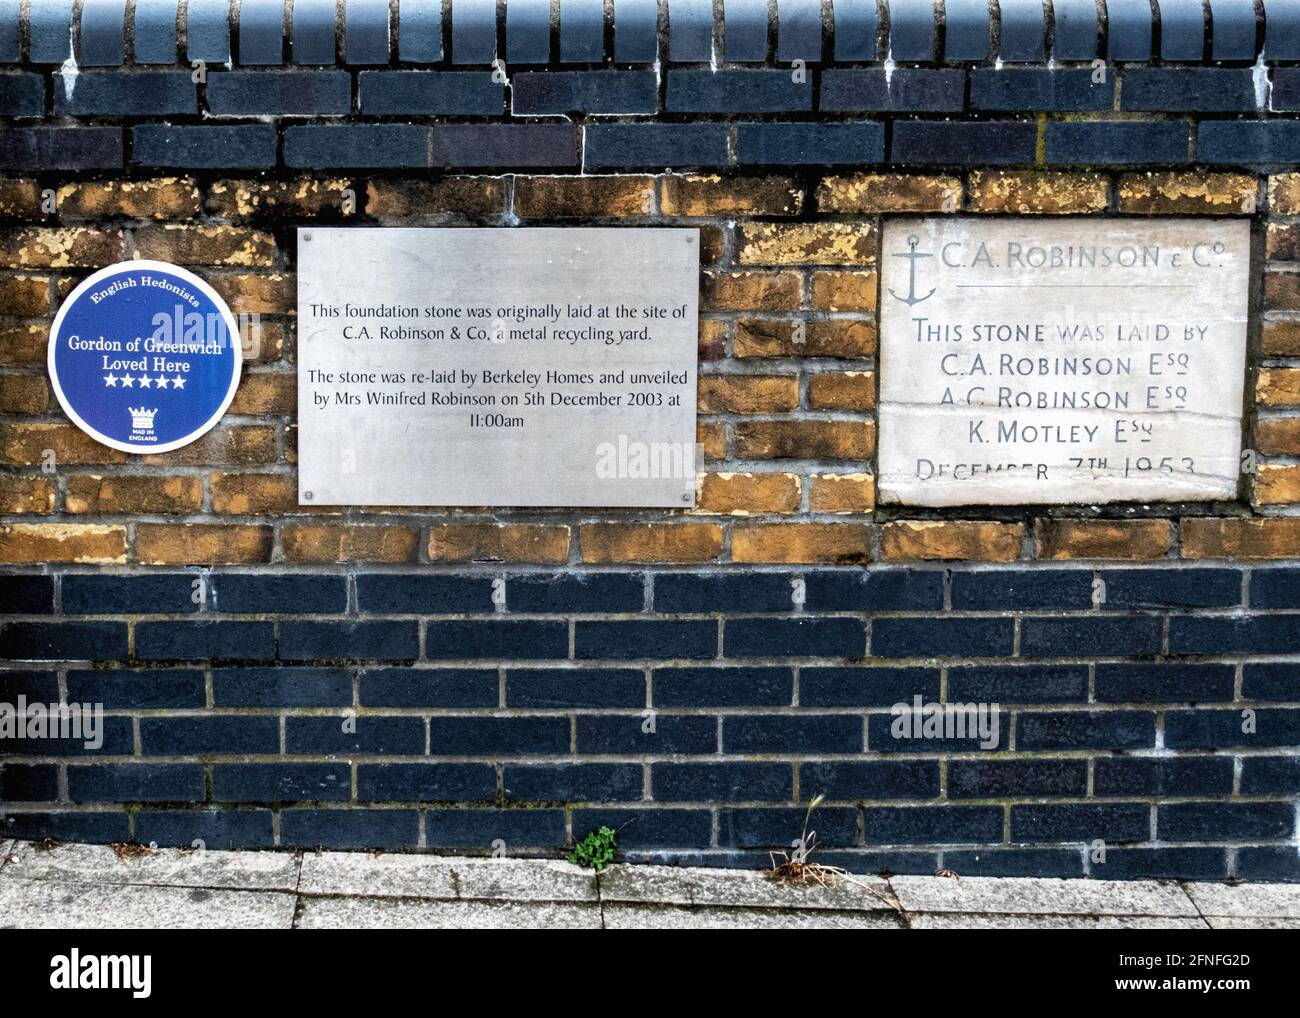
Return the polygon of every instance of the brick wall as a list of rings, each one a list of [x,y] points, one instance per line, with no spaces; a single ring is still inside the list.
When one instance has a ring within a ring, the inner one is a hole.
[[[1048,20],[938,18],[922,5],[828,5],[822,33],[792,3],[776,18],[692,21],[674,1],[659,31],[640,0],[538,26],[510,7],[499,25],[402,2],[384,27],[369,4],[338,24],[247,0],[233,24],[195,9],[186,35],[97,15],[62,24],[55,3],[0,27],[0,364],[0,700],[104,704],[104,745],[0,740],[0,835],[214,846],[313,846],[552,851],[608,821],[631,856],[756,865],[799,835],[808,801],[825,859],[861,871],[1300,879],[1300,272],[1300,26],[1273,0],[1247,26],[1217,0],[1198,23],[1162,2],[1160,22],[1075,24],[1059,2]],[[702,229],[699,432],[705,458],[694,511],[312,508],[296,504],[295,228],[312,223],[433,226],[694,225]],[[874,503],[877,248],[882,216],[963,213],[1022,215],[1212,215],[1250,218],[1256,243],[1242,489],[1235,502],[917,511]],[[62,417],[43,369],[50,324],[62,298],[92,269],[132,256],[190,265],[247,319],[245,374],[225,420],[200,441],[166,455],[130,456],[96,444]],[[1001,705],[996,746],[894,738],[891,705],[922,700]]]

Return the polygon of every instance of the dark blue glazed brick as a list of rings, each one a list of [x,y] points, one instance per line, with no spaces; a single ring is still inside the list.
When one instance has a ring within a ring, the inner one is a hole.
[[[47,63],[60,64],[72,56],[71,47],[73,12],[73,0],[30,0],[28,18],[29,51],[28,56],[31,63]]]
[[[1021,750],[1129,749],[1151,748],[1155,743],[1155,715],[1147,711],[1108,710],[1104,711],[1086,711],[1021,713],[1017,718],[1016,747]]]
[[[642,798],[643,770],[640,764],[565,764],[559,765],[506,765],[504,769],[503,789],[507,800],[541,802],[550,801],[605,802],[638,801]]]
[[[492,595],[493,580],[486,577],[371,573],[358,575],[356,579],[358,609],[362,612],[444,614],[489,613],[494,610]]]
[[[1137,568],[1106,570],[1100,574],[1105,585],[1104,598],[1099,606],[1107,609],[1231,607],[1240,605],[1242,600],[1242,571],[1233,569],[1202,568],[1176,569]]]
[[[496,669],[418,668],[365,668],[360,675],[360,704],[364,707],[497,707],[499,700],[499,678]]]
[[[292,10],[292,57],[295,64],[334,64],[336,55],[336,9],[333,0],[295,0]]]
[[[570,728],[568,718],[559,716],[535,717],[496,716],[489,717],[477,716],[470,717],[434,716],[430,721],[429,746],[433,756],[481,756],[505,753],[524,754],[548,754],[568,753],[570,749]]]
[[[37,701],[47,704],[60,702],[58,675],[57,671],[30,671],[6,670],[0,672],[0,703],[14,705],[20,695],[30,701]],[[69,697],[69,702],[80,702],[74,697]]]
[[[805,667],[800,669],[799,702],[804,707],[855,707],[890,706],[899,702],[911,703],[914,696],[920,695],[926,701],[938,700],[940,693],[940,671],[936,668],[852,667],[833,668]]]
[[[1094,0],[1053,0],[1053,19],[1052,57],[1058,61],[1089,61],[1097,57],[1099,34],[1098,10]]]
[[[1177,121],[1129,122],[1072,122],[1050,121],[1047,126],[1046,153],[1047,162],[1053,164],[1082,165],[1181,164],[1188,161],[1188,129],[1185,123]]]
[[[782,801],[790,799],[793,790],[791,765],[780,763],[734,763],[659,763],[652,766],[653,799],[657,801]]]
[[[724,645],[726,657],[803,657],[862,658],[865,648],[865,623],[859,618],[813,618],[783,619],[726,619],[725,624]]]
[[[485,621],[462,621],[430,622],[426,624],[425,656],[432,660],[499,658],[523,660],[548,659],[561,659],[568,656],[568,628],[565,622],[539,621]]]
[[[188,72],[150,71],[128,72],[114,71],[81,71],[70,96],[61,73],[52,78],[55,112],[60,115],[81,116],[105,115],[112,116],[160,116],[198,112],[197,92]]]
[[[1142,758],[1099,758],[1094,762],[1093,795],[1100,797],[1167,796],[1231,794],[1233,784],[1233,762],[1231,758],[1216,757],[1185,757],[1158,759]]]
[[[21,764],[11,762],[0,765],[0,801],[11,802],[49,802],[58,799],[58,767],[52,764]]]
[[[1000,23],[999,58],[1005,61],[1027,62],[1042,61],[1044,57],[1045,36],[1044,7],[1036,0],[999,0]]]
[[[1300,644],[1300,615],[1255,615],[1240,617],[1209,617],[1177,616],[1170,619],[1169,654],[1293,653]]]
[[[226,0],[187,0],[185,21],[187,45],[187,56],[190,61],[204,61],[214,64],[223,64],[230,60],[230,12]]]
[[[1058,849],[1029,849],[951,850],[944,852],[944,868],[963,875],[992,877],[1025,876],[1066,879],[1083,877],[1083,856],[1079,849]]]
[[[310,660],[326,659],[349,660],[413,660],[418,656],[419,646],[417,622],[326,622],[294,621],[280,623],[280,658],[287,660]]]
[[[19,73],[2,73],[0,77],[0,115],[16,118],[39,117],[43,115],[45,102],[45,88],[44,79],[37,74]]]
[[[764,848],[785,850],[804,827],[806,808],[788,808],[726,808],[719,811],[718,828],[718,845],[725,848]],[[852,846],[857,842],[858,828],[856,809],[824,806],[814,810],[807,816],[808,830],[815,831],[817,846]]]
[[[1135,68],[1124,72],[1120,109],[1127,111],[1150,112],[1250,112],[1258,108],[1253,73],[1250,69],[1188,68]]]
[[[230,71],[213,73],[208,76],[206,95],[210,113],[220,116],[324,116],[349,113],[351,109],[351,76],[343,71],[321,71],[293,70],[289,71]]]
[[[777,60],[782,61],[820,61],[822,54],[822,12],[820,0],[782,0],[778,4]]]
[[[292,802],[347,801],[351,799],[351,776],[349,763],[294,763],[235,764],[218,764],[213,767],[213,800],[220,802]]]
[[[105,716],[97,722],[89,721],[93,714],[83,706],[83,713],[72,715],[61,729],[49,728],[47,737],[40,737],[40,729],[30,727],[38,724],[36,712],[30,712],[33,705],[29,704],[30,715],[26,726],[18,730],[15,737],[0,737],[0,756],[29,756],[76,757],[95,755],[130,755],[133,750],[132,723],[129,717]],[[48,737],[59,732],[68,732],[69,738]],[[44,716],[49,721],[48,709]]]
[[[425,839],[428,847],[488,849],[496,842],[503,842],[510,851],[523,848],[558,848],[566,843],[565,812],[559,809],[438,809],[427,811],[425,818]]]
[[[1300,59],[1300,6],[1295,5],[1294,0],[1264,0],[1265,22],[1264,55],[1270,61]]]
[[[1115,76],[1112,72],[1098,82],[1091,69],[1068,69],[1022,68],[1010,69],[976,68],[971,73],[971,109],[1019,112],[1030,111],[1104,111],[1114,108]]]
[[[1287,111],[1292,112],[1300,110],[1300,68],[1273,68],[1269,98],[1269,106],[1272,111]]]
[[[425,747],[424,727],[421,718],[365,715],[353,716],[291,716],[285,720],[285,752],[292,755],[331,755],[356,753],[402,755],[422,755]]]
[[[865,761],[805,762],[800,764],[800,782],[804,795],[823,795],[832,800],[930,799],[940,794],[939,765],[937,761],[890,761]]]
[[[150,573],[130,576],[102,574],[68,574],[63,577],[61,605],[65,615],[175,614],[196,612],[200,606],[195,601],[197,576],[183,573]]]
[[[790,706],[793,696],[793,674],[790,668],[711,668],[656,668],[653,673],[653,702],[656,707],[679,707]]]
[[[677,62],[708,62],[712,55],[713,10],[708,0],[668,0],[668,18],[669,58]]]
[[[352,675],[347,669],[325,668],[270,667],[272,668],[213,669],[213,687],[214,707],[338,707],[352,705]]]
[[[513,64],[545,64],[549,61],[550,47],[550,16],[549,5],[537,4],[514,4],[506,6],[506,60]],[[441,9],[436,11],[439,21],[436,32],[441,36]],[[405,17],[403,17],[403,37],[405,37]],[[412,59],[403,53],[404,59]]]
[[[241,0],[239,19],[239,62],[243,65],[278,65],[283,62],[284,50],[284,6],[277,0]]]
[[[576,723],[577,751],[583,754],[622,755],[685,755],[712,754],[718,751],[718,719],[713,716],[656,714],[652,716],[634,715],[578,716]]]
[[[490,0],[454,0],[451,10],[451,58],[455,64],[486,64],[491,62],[496,53],[496,5]]]
[[[579,621],[575,623],[574,654],[577,659],[629,659],[650,658],[673,659],[704,659],[715,657],[717,645],[717,624],[709,620],[693,621],[638,620],[615,622]]]
[[[101,764],[68,767],[68,799],[73,802],[177,802],[202,801],[205,796],[203,767],[199,764]]]
[[[661,612],[717,613],[722,612],[789,612],[794,610],[794,575],[786,573],[728,573],[663,573],[654,576],[654,611]]]
[[[130,838],[127,812],[60,812],[0,812],[0,837],[34,841],[51,838],[57,841],[71,841],[98,844],[126,842]]]
[[[345,8],[344,35],[344,60],[350,64],[387,64],[389,59],[389,5],[387,0],[349,0]]]
[[[1090,570],[1070,569],[998,570],[985,571],[954,571],[952,575],[952,608],[959,610],[992,611],[1011,611],[1031,609],[1066,609],[1089,608],[1092,604],[1092,574]]]
[[[805,609],[811,612],[834,611],[922,611],[943,609],[943,571],[932,569],[888,569],[819,570],[805,573]]]
[[[214,609],[223,613],[244,614],[287,613],[299,614],[344,612],[347,607],[346,577],[338,575],[277,573],[273,574],[250,574],[228,573],[213,578]]]
[[[1236,852],[1235,876],[1240,880],[1257,881],[1300,882],[1300,856],[1293,846],[1260,846],[1239,848]]]
[[[950,761],[948,769],[948,793],[951,798],[1003,798],[1069,796],[1084,797],[1087,791],[1087,760],[1015,759],[978,761],[960,760]]]
[[[269,660],[275,657],[275,641],[274,624],[267,622],[241,622],[227,621],[213,622],[186,621],[182,622],[143,622],[135,626],[136,655],[142,660],[203,660],[216,659]]]
[[[880,68],[833,68],[823,71],[819,107],[823,112],[959,112],[964,108],[965,76],[963,70],[898,68],[889,74]]]
[[[889,7],[889,52],[893,59],[901,61],[928,61],[933,59],[935,46],[935,15],[932,6],[923,4],[899,4]]]
[[[964,618],[899,617],[876,619],[873,624],[871,652],[873,656],[886,658],[975,657],[1004,656],[1011,653],[1014,636],[1014,621],[1010,618]]]
[[[1300,710],[1272,709],[1257,709],[1247,716],[1240,710],[1202,710],[1173,710],[1165,712],[1165,745],[1172,749],[1265,748],[1300,744]]]
[[[124,61],[126,0],[98,0],[98,2],[83,4],[80,23],[78,63],[83,66],[120,66]]]
[[[512,112],[516,115],[555,115],[575,113],[598,114],[653,114],[658,108],[657,84],[653,71],[566,71],[522,72],[512,78]]]
[[[989,55],[991,43],[990,20],[990,5],[984,0],[946,0],[943,53],[947,60],[984,61]]]
[[[1197,159],[1208,163],[1283,165],[1300,161],[1300,122],[1289,120],[1266,121],[1205,121],[1198,126]]]
[[[1063,656],[1145,656],[1159,653],[1162,645],[1163,619],[1152,616],[1117,617],[1115,616],[1076,618],[1026,618],[1021,622],[1020,652],[1022,656],[1058,657]]]
[[[950,702],[1046,703],[1086,702],[1088,696],[1088,668],[1083,665],[989,665],[950,668],[948,675],[948,698]]]
[[[723,124],[589,124],[584,127],[583,169],[629,167],[666,168],[719,167],[727,165],[727,126]]]
[[[1011,809],[1011,841],[1024,843],[1047,842],[1070,842],[1102,840],[1110,844],[1150,840],[1150,807],[1144,803],[1129,804],[1100,804],[1014,805]]]
[[[266,168],[276,164],[276,131],[273,125],[261,124],[230,126],[173,126],[161,124],[144,124],[132,128],[132,162],[141,165],[190,169],[243,168]]]
[[[908,875],[921,875],[932,876],[941,869],[938,852],[908,851],[888,851],[831,850],[817,855],[817,860],[825,865],[838,866],[853,874]],[[758,864],[759,869],[763,866],[761,859]]]
[[[559,27],[560,61],[565,62],[600,62],[604,55],[603,35],[604,23],[604,6],[602,0],[562,0],[559,11]]]
[[[884,126],[874,122],[847,123],[744,123],[736,126],[736,161],[738,165],[839,165],[881,162],[884,158]]]
[[[177,0],[136,0],[134,7],[134,60],[136,64],[176,64],[178,57]],[[257,0],[261,4],[274,4],[274,0]],[[281,18],[284,11],[277,6]],[[279,62],[279,55],[274,62]]]
[[[379,849],[415,848],[419,842],[419,820],[417,811],[406,809],[335,809],[290,809],[282,812],[280,822],[280,845],[287,848]],[[438,844],[430,838],[430,845]]]
[[[64,622],[60,623],[8,623],[0,627],[0,658],[14,660],[119,660],[125,658],[127,651],[127,628],[125,623],[107,622]]]
[[[728,62],[764,62],[767,58],[769,47],[769,22],[766,0],[729,0],[724,9],[723,40],[723,57]]]
[[[810,78],[798,83],[794,75],[783,69],[749,70],[668,70],[667,75],[666,110],[677,113],[772,113],[809,111],[812,107],[812,90]]]
[[[1106,8],[1107,20],[1107,55],[1111,61],[1149,61],[1153,51],[1153,20],[1150,0],[1107,0]]]
[[[1157,0],[1160,13],[1161,34],[1160,54],[1163,60],[1198,61],[1203,57],[1206,38],[1206,28],[1203,4],[1196,0]]]
[[[69,702],[100,703],[110,710],[189,708],[203,708],[206,704],[203,670],[198,669],[116,669],[108,670],[70,671],[66,677]]]
[[[487,802],[496,800],[496,768],[490,764],[441,763],[437,764],[361,764],[357,769],[358,798],[362,801],[385,802]]]
[[[398,124],[350,124],[338,125],[291,126],[284,129],[284,161],[286,166],[301,168],[401,168],[424,167],[428,166],[428,129],[421,126]]]
[[[901,707],[891,710],[889,714],[868,714],[868,748],[873,752],[885,753],[908,752],[989,752],[1009,747],[1010,713],[1000,710],[985,719],[982,732],[979,717],[968,711],[954,712],[950,719],[937,715],[934,721],[942,723],[942,734],[927,732],[926,704],[914,699],[905,712]]]
[[[431,167],[577,167],[580,157],[578,129],[570,124],[468,124],[464,125],[435,125],[430,132]]]
[[[1250,580],[1250,607],[1267,609],[1290,608],[1300,608],[1300,568],[1282,568],[1252,569]]]
[[[166,755],[187,755],[272,754],[280,752],[279,719],[273,716],[231,715],[190,715],[186,716],[158,716],[144,717],[139,720],[142,753],[147,756]]]
[[[704,848],[710,845],[712,837],[712,815],[706,810],[663,808],[642,809],[614,808],[578,808],[573,811],[573,828],[576,839],[581,839],[585,833],[607,826],[616,831],[620,849],[673,848]]]
[[[625,708],[644,707],[646,700],[646,681],[643,671],[627,669],[553,669],[510,669],[506,676],[506,706],[512,707],[555,708],[579,707],[588,708]]]
[[[1160,804],[1157,808],[1157,836],[1164,841],[1244,841],[1266,839],[1288,839],[1293,836],[1295,821],[1295,807],[1293,802],[1195,802],[1185,803]]]
[[[1098,702],[1125,703],[1211,702],[1232,700],[1234,695],[1235,667],[1226,664],[1143,663],[1128,662],[1120,664],[1100,664],[1096,665],[1095,698]]]
[[[1300,757],[1290,756],[1262,757],[1256,755],[1242,758],[1241,786],[1240,790],[1242,795],[1294,795],[1300,792]],[[1191,790],[1191,794],[1204,795],[1213,794],[1217,789],[1199,786]]]
[[[1285,663],[1246,663],[1243,669],[1243,679],[1242,696],[1249,700],[1300,701],[1300,665]]]
[[[53,596],[54,580],[52,576],[32,575],[0,575],[0,614],[51,614],[53,610]]]
[[[601,573],[581,573],[511,576],[506,583],[506,603],[508,611],[520,613],[633,613],[642,611],[645,604],[645,581],[641,574]]]
[[[1034,162],[1037,133],[1036,125],[1026,122],[962,122],[900,121],[895,123],[891,154],[892,162],[908,164],[997,165],[1025,164]]]
[[[863,810],[866,844],[912,845],[985,843],[1002,841],[1003,810],[998,807],[970,806],[900,806],[896,807],[869,807]]]
[[[657,29],[658,6],[646,4],[643,0],[614,0],[614,57],[618,62],[631,63],[649,63],[654,61],[658,54],[659,39]]]
[[[847,715],[787,715],[729,716],[723,720],[723,752],[729,754],[856,753],[863,751],[863,725],[861,716]]]
[[[473,115],[500,116],[504,109],[504,85],[493,81],[490,72],[384,71],[366,71],[359,74],[360,109],[363,115]]]
[[[834,27],[834,58],[841,61],[874,60],[877,54],[877,12],[874,0],[838,0],[833,5]]]
[[[121,167],[123,160],[122,129],[117,127],[78,127],[74,128],[16,128],[0,130],[0,163],[11,170],[92,169]]]

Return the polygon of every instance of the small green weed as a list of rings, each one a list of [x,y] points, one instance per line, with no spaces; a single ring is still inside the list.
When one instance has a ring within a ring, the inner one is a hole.
[[[591,868],[599,872],[609,863],[613,861],[616,844],[616,832],[607,826],[603,826],[590,833],[577,844],[574,850],[567,858],[570,863],[587,868]]]

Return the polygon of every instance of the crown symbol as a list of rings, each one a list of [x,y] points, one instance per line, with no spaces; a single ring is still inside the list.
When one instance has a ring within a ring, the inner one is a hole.
[[[132,428],[141,430],[152,429],[154,418],[157,412],[157,408],[148,410],[142,406],[138,408],[127,408],[132,418]]]

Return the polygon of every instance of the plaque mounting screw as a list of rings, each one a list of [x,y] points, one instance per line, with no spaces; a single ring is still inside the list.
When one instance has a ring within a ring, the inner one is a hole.
[[[312,235],[310,233],[306,233],[302,236],[304,241],[309,241],[312,239]]]
[[[313,493],[310,491],[304,491],[304,498],[307,500],[311,500],[313,497]]]

